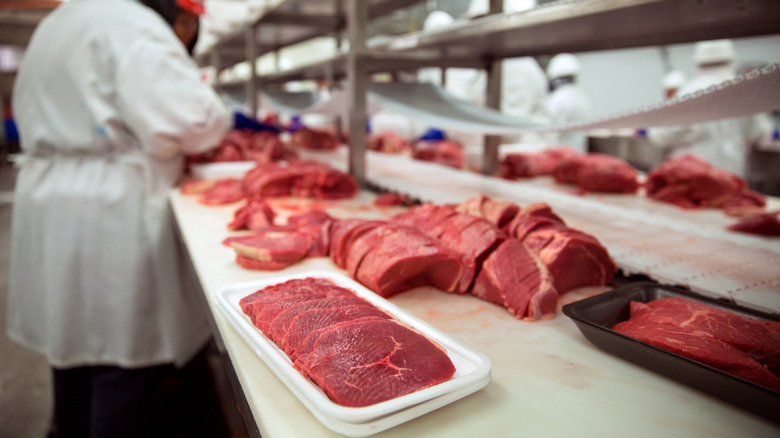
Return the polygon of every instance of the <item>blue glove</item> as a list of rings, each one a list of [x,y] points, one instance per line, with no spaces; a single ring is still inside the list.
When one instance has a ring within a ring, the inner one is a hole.
[[[427,132],[417,139],[420,141],[435,141],[446,140],[446,136],[443,131],[435,128],[429,128]]]
[[[240,130],[247,129],[252,130],[256,132],[267,131],[271,131],[278,134],[281,130],[279,128],[268,124],[262,123],[243,114],[239,112],[234,112],[234,129]]]
[[[301,129],[305,128],[305,126],[302,122],[300,116],[292,116],[290,125],[287,127],[287,131],[291,133],[295,132]]]

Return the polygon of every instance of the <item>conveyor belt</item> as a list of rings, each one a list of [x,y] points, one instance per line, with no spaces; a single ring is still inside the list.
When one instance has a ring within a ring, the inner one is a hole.
[[[446,203],[461,202],[479,193],[501,200],[511,201],[521,205],[545,201],[573,227],[594,235],[605,245],[619,267],[627,274],[642,273],[664,284],[681,285],[703,295],[730,299],[738,304],[780,314],[780,243],[773,239],[729,232],[725,228],[733,219],[716,210],[687,211],[632,195],[595,195],[579,196],[543,179],[521,182],[508,181],[396,156],[368,152],[367,157],[367,178],[369,183],[386,190],[405,194],[425,202]],[[306,155],[345,170],[346,149],[335,152]]]

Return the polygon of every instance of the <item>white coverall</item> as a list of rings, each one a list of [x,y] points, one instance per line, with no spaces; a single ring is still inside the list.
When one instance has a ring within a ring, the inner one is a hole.
[[[687,153],[693,153],[717,167],[725,169],[745,177],[747,172],[747,158],[749,145],[771,135],[772,125],[767,115],[760,114],[741,118],[720,120],[685,126],[652,128],[648,130],[648,137],[655,146],[667,149],[674,149],[670,156],[677,156]],[[699,69],[700,74],[679,88],[677,97],[735,78],[736,73],[731,63],[726,65],[709,67]]]
[[[561,85],[550,94],[545,104],[545,113],[550,119],[550,123],[554,126],[569,125],[588,121],[592,116],[592,108],[590,100],[580,86],[576,82]],[[587,138],[584,132],[567,132],[554,135],[550,141],[552,146],[568,146],[580,152],[587,152]]]
[[[202,82],[196,66],[170,28],[157,13],[132,0],[72,0],[53,11],[37,28],[18,73],[13,96],[13,106],[19,128],[24,157],[17,180],[12,217],[11,256],[7,328],[11,338],[46,355],[52,366],[115,365],[125,367],[140,367],[168,363],[185,364],[209,338],[207,322],[194,291],[183,286],[179,251],[165,196],[181,176],[184,153],[198,153],[216,145],[231,126],[230,114],[213,90]]]

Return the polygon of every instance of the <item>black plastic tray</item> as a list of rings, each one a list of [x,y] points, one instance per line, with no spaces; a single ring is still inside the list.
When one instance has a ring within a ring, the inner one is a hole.
[[[664,350],[612,330],[612,326],[629,318],[631,301],[648,302],[662,298],[682,297],[753,318],[780,322],[780,317],[739,306],[731,302],[703,297],[681,289],[650,282],[643,282],[629,285],[564,306],[562,312],[574,321],[587,340],[601,349],[726,401],[780,424],[780,393],[704,364]]]

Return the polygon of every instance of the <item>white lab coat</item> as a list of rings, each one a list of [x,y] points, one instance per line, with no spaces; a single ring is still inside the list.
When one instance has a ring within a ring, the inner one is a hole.
[[[677,156],[687,153],[692,153],[719,167],[745,177],[749,147],[753,143],[771,135],[772,126],[771,121],[765,113],[752,116],[733,119],[726,119],[685,126],[652,128],[648,130],[648,137],[653,144],[660,148],[671,150],[670,156]],[[700,74],[679,88],[677,97],[735,78],[736,72],[730,65],[700,69]]]
[[[575,83],[568,83],[560,86],[549,95],[545,105],[545,111],[553,126],[569,125],[588,121],[592,116],[592,108],[590,100],[580,86]],[[587,152],[587,137],[585,132],[566,132],[551,136],[549,142],[556,146],[568,146],[580,152]]]
[[[7,329],[11,338],[45,354],[54,367],[106,364],[135,367],[167,363],[183,364],[208,341],[208,325],[194,290],[182,286],[180,257],[165,196],[182,174],[183,152],[198,153],[215,145],[230,127],[230,114],[211,88],[200,82],[198,70],[170,28],[155,12],[131,0],[74,0],[54,10],[37,28],[18,73],[12,100],[25,158],[18,175],[13,207]]]

